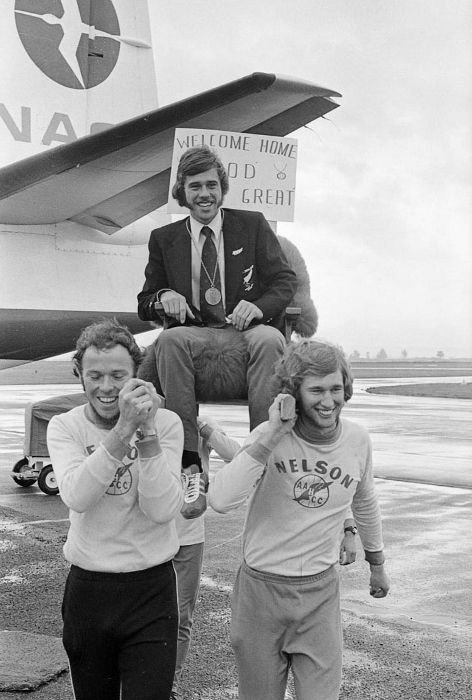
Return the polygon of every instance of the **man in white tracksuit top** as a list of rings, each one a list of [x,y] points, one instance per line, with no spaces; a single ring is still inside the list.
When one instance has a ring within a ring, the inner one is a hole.
[[[364,428],[340,417],[343,404],[352,397],[352,375],[344,354],[336,346],[316,341],[303,341],[288,347],[275,372],[280,390],[269,411],[269,420],[252,431],[242,451],[216,475],[210,486],[210,505],[219,512],[226,512],[241,505],[250,497],[243,536],[243,562],[238,573],[233,592],[231,638],[239,671],[239,699],[244,700],[283,700],[288,671],[292,667],[298,700],[337,700],[341,682],[342,640],[337,563],[344,522],[351,506],[370,568],[370,593],[375,597],[386,596],[390,583],[385,571],[380,513],[373,480],[370,438]],[[296,414],[284,419],[287,393],[296,398]]]
[[[48,428],[48,445],[62,500],[69,508],[71,522],[63,553],[71,565],[65,588],[62,609],[64,623],[63,642],[69,658],[74,699],[83,700],[168,700],[171,692],[177,645],[178,613],[176,579],[172,560],[180,547],[175,522],[183,502],[180,470],[184,428],[176,414],[160,407],[159,398],[152,384],[135,377],[142,354],[130,332],[114,320],[89,325],[80,335],[73,360],[88,402],[51,419]]]

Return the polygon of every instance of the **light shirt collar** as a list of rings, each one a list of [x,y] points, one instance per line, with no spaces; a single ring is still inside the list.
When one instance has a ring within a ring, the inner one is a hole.
[[[192,217],[190,213],[190,226],[192,235],[194,240],[198,241],[200,236],[201,230],[205,225],[211,228],[217,244],[218,242],[222,227],[222,214],[220,208],[212,221],[207,224],[203,224]]]

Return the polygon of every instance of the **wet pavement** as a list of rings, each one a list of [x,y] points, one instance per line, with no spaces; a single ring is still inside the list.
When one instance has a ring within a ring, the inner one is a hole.
[[[417,649],[417,640],[431,637],[436,645],[453,644],[460,654],[470,655],[472,639],[472,541],[470,537],[470,520],[472,489],[472,402],[465,400],[418,398],[367,394],[366,387],[401,383],[396,379],[357,380],[354,397],[345,409],[345,416],[364,425],[370,432],[374,448],[374,472],[383,515],[386,550],[392,589],[387,599],[377,601],[367,594],[368,570],[359,551],[357,564],[342,569],[343,610],[346,617],[348,645],[351,628],[356,630],[355,638],[376,639],[381,626],[384,643],[395,638],[394,651],[400,655],[406,639]],[[35,486],[24,488],[17,486],[9,476],[13,464],[23,456],[24,408],[26,402],[79,390],[78,385],[45,387],[0,386],[0,552],[5,563],[0,580],[0,596],[16,595],[12,591],[30,590],[42,576],[55,576],[57,601],[67,566],[61,559],[60,550],[67,527],[67,510],[59,498],[46,496]],[[48,621],[29,599],[3,626],[0,615],[0,628],[32,632],[45,631],[48,641],[56,640],[60,631],[60,618]],[[215,416],[231,436],[242,441],[248,432],[247,408],[238,406],[207,406],[202,406],[201,413]],[[242,525],[243,513],[239,511],[226,519],[210,511],[207,516],[208,556],[212,556],[219,538],[233,528],[237,532]],[[450,377],[438,378],[405,379],[408,383],[450,381]],[[359,657],[348,649],[346,656],[349,683],[349,664],[359,663]],[[225,585],[232,585],[234,564],[225,576]],[[418,695],[401,694],[396,697],[420,699]],[[222,464],[212,459],[212,469],[218,469]],[[441,693],[423,697],[446,697]],[[24,547],[17,554],[13,548],[18,546]]]
[[[370,394],[365,391],[371,386],[405,383],[430,383],[451,381],[450,377],[413,377],[406,379],[356,379],[354,396],[344,409],[344,415],[362,424],[369,430],[374,446],[374,469],[377,477],[472,488],[472,402],[467,400]],[[52,396],[80,391],[80,387],[76,385],[0,386],[0,503],[6,503],[4,496],[18,494],[18,488],[7,474],[15,462],[23,456],[24,408],[26,403]],[[243,440],[248,432],[247,407],[226,405],[202,405],[201,414],[213,414],[233,437]],[[30,489],[24,489],[23,499]],[[461,381],[461,376],[452,381]]]

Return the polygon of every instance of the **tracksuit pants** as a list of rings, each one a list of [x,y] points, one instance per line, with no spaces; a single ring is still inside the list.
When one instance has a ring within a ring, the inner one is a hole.
[[[313,576],[290,577],[267,573],[256,570],[243,563],[238,572],[233,592],[232,605],[231,642],[235,653],[239,677],[239,700],[283,700],[287,682],[288,670],[292,668],[297,700],[337,700],[341,682],[342,650],[342,637],[338,572],[334,566]]]
[[[72,565],[66,584],[62,609],[64,625],[63,642],[69,658],[72,684],[76,700],[168,700],[172,686],[175,664],[178,622],[176,580],[173,564],[169,561],[146,570],[123,573],[108,573],[88,571]]]

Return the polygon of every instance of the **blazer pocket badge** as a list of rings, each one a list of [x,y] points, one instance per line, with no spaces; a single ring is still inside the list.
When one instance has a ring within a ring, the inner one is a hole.
[[[243,285],[245,292],[249,292],[253,287],[254,286],[254,282],[250,280],[252,280],[254,265],[251,265],[250,267],[244,270],[243,271]]]
[[[240,248],[232,251],[232,255],[234,256],[238,255],[243,251],[243,247]]]

